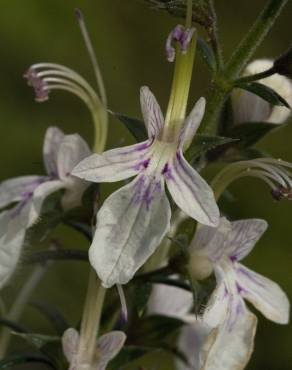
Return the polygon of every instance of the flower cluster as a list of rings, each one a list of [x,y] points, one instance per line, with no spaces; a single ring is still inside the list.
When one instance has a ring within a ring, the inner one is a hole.
[[[167,61],[175,62],[175,69],[169,102],[165,116],[150,88],[143,86],[140,90],[140,102],[144,124],[138,127],[146,137],[144,141],[119,148],[105,150],[107,135],[107,101],[101,77],[82,15],[77,11],[78,20],[95,69],[99,90],[99,94],[76,72],[61,65],[49,63],[33,64],[24,75],[29,85],[33,87],[38,102],[47,101],[52,90],[65,90],[78,96],[90,109],[95,126],[95,140],[92,153],[87,144],[78,134],[66,135],[56,127],[49,127],[44,139],[43,153],[46,175],[23,176],[4,181],[0,185],[0,289],[9,281],[19,262],[27,230],[33,226],[41,216],[43,205],[50,195],[60,191],[59,204],[61,214],[74,208],[78,215],[85,190],[93,183],[112,183],[131,179],[97,205],[91,198],[91,208],[97,211],[95,215],[74,223],[75,230],[85,229],[90,241],[88,253],[90,268],[88,288],[80,329],[67,326],[57,339],[62,345],[63,355],[71,370],[104,370],[125,346],[135,344],[135,331],[131,325],[131,315],[135,326],[141,317],[146,320],[153,315],[160,315],[177,320],[182,325],[177,345],[182,355],[176,362],[177,370],[241,370],[246,366],[253,349],[257,318],[246,305],[247,300],[268,319],[279,324],[287,324],[289,320],[289,299],[276,283],[244,266],[241,262],[252,250],[268,227],[267,222],[261,219],[250,219],[230,221],[231,217],[223,216],[218,207],[218,198],[233,181],[246,176],[252,176],[264,181],[270,188],[274,199],[292,199],[291,163],[282,160],[263,157],[239,161],[234,157],[232,162],[216,175],[209,185],[192,160],[192,149],[201,162],[207,165],[206,142],[212,141],[212,149],[223,137],[206,134],[204,116],[208,118],[208,102],[202,96],[186,115],[196,44],[196,30],[191,26],[192,4],[190,1],[186,26],[178,25],[170,32],[166,42]],[[231,97],[233,112],[230,119],[236,128],[237,123],[259,121],[280,124],[289,118],[292,101],[292,84],[286,77],[273,73],[273,62],[261,60],[248,65],[243,75],[271,74],[260,82],[288,102],[286,107],[276,107],[251,92],[234,89]],[[130,283],[129,293],[136,292],[136,279],[140,283],[154,283],[148,301],[140,311],[135,307],[127,313],[127,295],[121,286]],[[116,284],[123,308],[109,313],[105,325],[100,325],[106,292]],[[203,282],[213,283],[213,290],[207,292],[206,307],[197,314],[195,310],[197,284]],[[197,227],[186,231],[180,223],[188,218]],[[179,243],[179,231],[183,231],[186,242],[183,246]],[[220,56],[217,54],[216,67],[220,67]],[[227,81],[230,86],[236,87],[236,81]],[[210,103],[209,110],[215,109]]]

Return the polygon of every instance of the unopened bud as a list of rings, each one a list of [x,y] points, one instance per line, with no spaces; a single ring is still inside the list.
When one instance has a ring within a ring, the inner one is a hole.
[[[200,253],[191,253],[189,263],[189,274],[190,272],[192,278],[196,280],[202,280],[207,278],[212,274],[213,270],[213,265],[209,258],[206,256]]]
[[[287,120],[292,110],[282,106],[274,106],[269,103],[258,96],[248,91],[240,89],[234,89],[232,96],[232,104],[235,123],[250,122],[268,122],[280,124]],[[259,81],[258,82],[271,88],[287,101],[287,103],[292,107],[292,84],[289,79],[276,73]],[[272,68],[274,64],[272,60],[261,59],[254,61],[247,66],[244,72],[244,76],[247,76],[263,72]]]

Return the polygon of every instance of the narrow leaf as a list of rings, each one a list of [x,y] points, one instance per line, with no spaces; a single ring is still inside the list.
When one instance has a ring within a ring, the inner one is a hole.
[[[110,113],[116,117],[119,121],[123,123],[128,130],[137,141],[138,142],[146,140],[148,136],[147,133],[144,122],[136,118],[134,118],[127,116],[126,115],[109,111]]]
[[[53,342],[58,342],[60,341],[60,337],[58,336],[53,336],[40,334],[32,333],[25,333],[13,332],[13,334],[24,339],[25,340],[29,343],[36,347],[38,349],[39,349],[45,345],[45,344]]]
[[[15,331],[13,332],[17,332],[24,333],[29,331],[26,328],[19,324],[13,321],[8,320],[3,318],[1,318],[0,321],[0,326],[3,326],[9,329]]]
[[[198,38],[197,42],[198,50],[199,52],[205,62],[210,69],[214,72],[216,72],[217,68],[217,66],[215,56],[213,51],[203,38],[199,37]]]
[[[284,106],[290,109],[291,109],[287,101],[274,90],[271,88],[263,84],[256,82],[251,82],[253,83],[241,84],[236,85],[236,87],[246,90],[259,96],[266,101],[273,105]]]
[[[251,146],[255,144],[267,134],[271,131],[279,127],[279,125],[273,123],[263,122],[249,122],[247,123],[243,123],[235,125],[229,130],[227,131],[226,135],[230,137],[235,139],[239,139],[239,141],[235,143],[236,147],[246,148]]]
[[[64,331],[70,327],[70,326],[67,321],[64,317],[62,313],[55,307],[44,302],[32,302],[32,306],[38,310],[41,314],[47,318],[49,322],[51,322],[56,330],[57,333],[61,336],[64,332]]]
[[[204,135],[196,134],[192,143],[186,153],[186,158],[191,161],[193,161],[198,157],[203,154],[219,146],[239,140],[234,138],[217,136]]]
[[[42,363],[48,366],[53,369],[56,369],[55,365],[52,362],[48,357],[41,354],[26,352],[25,353],[21,353],[13,355],[10,356],[0,361],[0,369],[15,369],[15,366],[26,363]]]

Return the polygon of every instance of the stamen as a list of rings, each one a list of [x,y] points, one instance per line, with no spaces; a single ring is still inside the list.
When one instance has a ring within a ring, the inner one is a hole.
[[[173,62],[175,58],[175,54],[176,52],[174,47],[173,46],[173,42],[178,42],[180,45],[180,49],[181,53],[185,54],[192,39],[193,35],[195,31],[195,28],[185,28],[185,27],[181,25],[177,25],[170,33],[167,39],[166,44],[166,49],[167,59],[169,62]]]
[[[121,305],[122,316],[122,320],[126,322],[128,321],[128,313],[126,300],[125,295],[123,289],[121,285],[117,284],[117,288],[120,299]]]
[[[33,67],[30,67],[26,73],[22,76],[26,79],[29,86],[32,86],[35,92],[35,100],[38,102],[43,102],[49,99],[49,92],[47,84],[43,80],[43,79],[39,77],[36,71]]]

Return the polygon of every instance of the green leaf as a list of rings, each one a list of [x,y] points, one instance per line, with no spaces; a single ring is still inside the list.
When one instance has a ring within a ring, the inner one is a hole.
[[[8,320],[3,318],[1,318],[0,321],[0,326],[3,326],[15,332],[25,333],[28,332],[28,329],[21,325],[13,321]]]
[[[131,299],[132,301],[138,317],[140,317],[144,314],[146,307],[148,301],[151,293],[152,285],[151,283],[147,283],[147,282],[142,281],[135,283],[135,284],[133,288],[133,292],[131,295]]]
[[[214,72],[216,72],[217,68],[217,65],[215,56],[213,51],[203,38],[199,37],[198,38],[197,42],[198,50],[199,52],[205,62],[210,69]]]
[[[291,109],[287,101],[274,90],[271,88],[263,84],[257,82],[253,82],[251,83],[244,84],[240,84],[234,85],[237,87],[246,90],[259,96],[266,101],[273,105],[284,106],[290,109]]]
[[[65,330],[69,328],[70,326],[67,321],[64,317],[62,313],[55,307],[44,302],[32,302],[31,305],[38,310],[41,314],[47,318],[49,322],[51,322],[59,335],[60,335],[61,337]]]
[[[146,129],[144,122],[136,118],[134,118],[118,113],[110,111],[108,112],[115,116],[115,117],[123,123],[128,130],[137,141],[138,142],[147,140],[148,137]]]
[[[222,145],[233,142],[239,140],[233,138],[227,137],[215,136],[196,134],[189,148],[186,153],[186,157],[189,161],[193,161],[200,156],[210,150]]]
[[[177,319],[160,315],[152,315],[139,320],[139,322],[131,326],[130,330],[127,335],[128,335],[128,342],[137,345],[156,347],[154,346],[160,347],[161,343],[166,341],[167,337],[177,333],[178,329],[185,323]]]
[[[230,137],[235,139],[239,139],[234,146],[242,148],[246,148],[251,146],[255,144],[267,134],[271,131],[275,129],[281,127],[277,124],[265,122],[249,122],[247,123],[243,123],[235,125],[227,131],[226,135]]]
[[[48,357],[41,354],[36,353],[24,352],[25,353],[21,353],[13,355],[12,355],[0,361],[0,369],[15,369],[15,366],[26,363],[42,363],[48,366],[53,369],[57,369],[56,368],[54,364]]]
[[[13,332],[14,335],[22,338],[34,346],[39,349],[41,348],[48,343],[55,342],[60,342],[61,338],[58,336],[45,335],[41,334],[33,333],[25,333]]]
[[[154,352],[158,350],[150,347],[137,346],[131,345],[129,346],[125,346],[120,352],[109,364],[107,368],[109,370],[117,370],[117,369],[121,370],[132,362],[138,359],[151,352]]]

